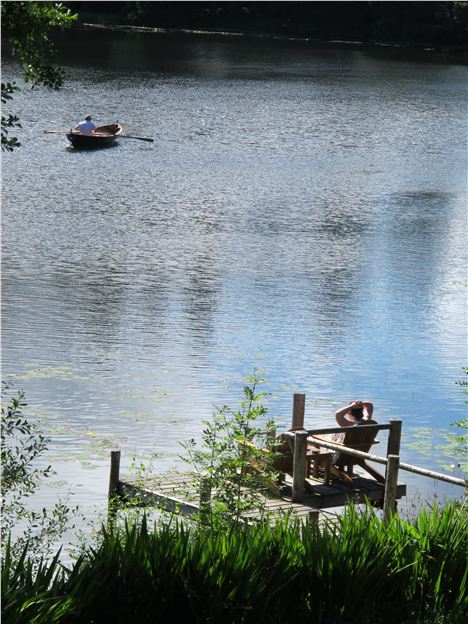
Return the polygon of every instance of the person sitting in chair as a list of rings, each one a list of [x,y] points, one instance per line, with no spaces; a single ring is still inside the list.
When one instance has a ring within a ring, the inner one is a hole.
[[[362,424],[366,424],[366,421],[372,420],[373,409],[373,405],[371,402],[357,400],[336,410],[335,415],[337,423],[342,427],[347,427]]]

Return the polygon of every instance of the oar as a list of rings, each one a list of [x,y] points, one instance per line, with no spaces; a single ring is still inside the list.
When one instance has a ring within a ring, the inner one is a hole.
[[[47,130],[42,131],[47,134],[78,134],[78,132],[70,131],[61,131]]]
[[[135,139],[150,142],[154,142],[154,139],[150,138],[140,137],[129,135],[116,135],[116,138],[124,138]]]
[[[62,131],[44,130],[44,133],[48,134],[52,134],[67,135],[72,134],[78,136],[82,134],[80,132],[74,131]],[[83,136],[104,137],[114,136],[113,135],[101,133],[94,133],[91,135],[82,135]]]
[[[85,136],[106,137],[110,136],[114,136],[117,138],[127,138],[145,141],[150,142],[154,142],[154,139],[151,138],[139,137],[131,135],[114,135],[94,133],[91,135],[83,135]],[[80,135],[80,132],[70,131],[64,131],[44,130],[44,133],[49,134],[57,134],[66,135],[71,134]]]

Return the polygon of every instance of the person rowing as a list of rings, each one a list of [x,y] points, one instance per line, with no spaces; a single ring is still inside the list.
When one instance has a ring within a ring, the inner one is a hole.
[[[74,131],[83,134],[87,135],[92,134],[96,127],[92,121],[92,117],[89,114],[84,117],[84,120],[80,122],[75,126]]]

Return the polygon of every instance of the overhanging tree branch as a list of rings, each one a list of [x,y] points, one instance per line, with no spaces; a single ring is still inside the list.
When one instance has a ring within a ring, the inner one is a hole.
[[[31,88],[42,85],[56,90],[62,85],[65,71],[51,64],[50,60],[56,52],[55,48],[49,37],[49,32],[54,29],[62,29],[69,28],[76,19],[78,15],[73,15],[70,10],[60,3],[46,2],[3,2],[1,5],[2,35],[8,46],[11,55],[18,57],[23,69],[23,77],[25,81],[31,84]],[[17,116],[11,113],[3,116],[1,122],[2,131],[1,142],[2,150],[10,151],[21,145],[17,138],[9,136],[9,131],[13,128],[22,127]],[[3,104],[12,99],[14,92],[20,89],[15,83],[1,83],[1,99]]]

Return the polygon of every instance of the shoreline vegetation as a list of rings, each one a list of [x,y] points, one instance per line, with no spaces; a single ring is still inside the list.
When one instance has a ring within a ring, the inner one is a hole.
[[[71,9],[79,13],[79,20],[74,28],[93,27],[137,32],[180,33],[304,41],[318,44],[413,48],[444,52],[466,52],[468,48],[468,3],[463,2],[221,2],[67,2]]]
[[[261,492],[265,485],[258,475],[274,478],[270,463],[260,464],[262,452],[253,458],[259,473],[245,470],[251,464],[254,440],[275,430],[262,400],[268,395],[259,388],[265,380],[255,372],[247,379],[239,409],[217,408],[209,420],[204,421],[202,441],[182,444],[185,459],[197,474],[209,476],[217,493],[206,509],[183,521],[175,513],[142,509],[139,499],[128,499],[123,510],[110,498],[107,522],[84,540],[67,563],[62,562],[62,549],[44,547],[55,523],[45,526],[38,539],[35,517],[23,540],[13,542],[9,530],[2,533],[2,615],[9,624],[114,624],[191,622],[202,624],[359,624],[462,624],[466,621],[468,573],[466,555],[468,543],[466,498],[441,505],[436,503],[421,509],[413,520],[406,520],[393,513],[385,524],[369,503],[363,509],[351,504],[342,514],[319,523],[312,520],[301,522],[288,513],[245,524],[240,515],[260,505],[256,497],[245,498],[242,491],[257,482]],[[4,423],[2,460],[9,488],[3,493],[20,505],[49,473],[31,467],[49,443],[24,416],[24,394],[20,391],[1,407]],[[22,508],[8,510],[10,521],[22,520]],[[141,466],[141,479],[148,477],[146,466]],[[24,491],[24,480],[31,485]]]
[[[80,557],[65,568],[59,561],[60,553],[35,567],[29,562],[27,544],[18,561],[13,561],[7,546],[2,569],[3,615],[10,624],[85,624],[175,622],[245,624],[460,624],[467,620],[466,506],[454,503],[421,512],[412,524],[396,517],[385,527],[370,508],[360,515],[352,506],[337,521],[320,528],[316,523],[300,524],[288,518],[272,527],[267,524],[251,526],[236,524],[228,528],[188,526],[176,521],[148,525],[146,517],[102,528],[95,545],[86,547]]]

